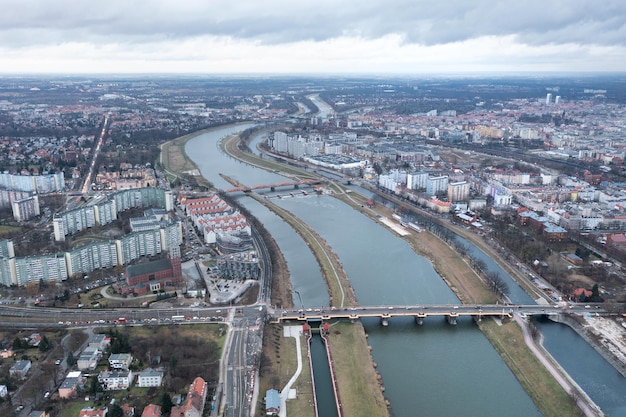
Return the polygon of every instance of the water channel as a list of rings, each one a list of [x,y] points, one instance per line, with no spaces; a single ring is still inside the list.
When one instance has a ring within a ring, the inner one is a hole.
[[[364,322],[373,354],[386,388],[385,394],[391,403],[393,416],[526,416],[541,415],[497,353],[470,320],[462,320],[454,327],[436,319],[427,319],[421,328],[411,320],[392,319],[388,327],[381,327],[376,320]],[[274,200],[313,227],[332,247],[339,257],[362,305],[434,303],[457,303],[457,299],[424,258],[415,255],[408,244],[384,228],[332,197],[312,195]],[[300,237],[279,218],[252,199],[241,197],[240,201],[266,226],[281,248],[289,265],[294,290],[299,290],[306,308],[328,305],[328,294],[314,258]],[[619,383],[626,384],[625,380],[605,379],[608,363],[594,351],[585,351],[589,346],[576,335],[561,344],[560,325],[542,326],[548,349],[564,366],[566,361],[560,355],[577,357],[578,352],[584,352],[584,361],[599,372],[584,372],[580,367],[566,368],[586,391],[590,388],[580,381],[591,380],[602,389],[600,394],[589,389],[588,394],[610,416],[625,416],[626,390]],[[224,135],[244,129],[246,125],[225,128],[201,135],[188,142],[186,151],[199,166],[203,175],[221,189],[229,186],[218,174],[227,174],[248,185],[283,181],[283,177],[238,162],[220,152],[217,143]]]

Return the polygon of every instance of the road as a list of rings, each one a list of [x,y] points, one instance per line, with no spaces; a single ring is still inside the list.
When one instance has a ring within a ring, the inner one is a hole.
[[[346,308],[322,307],[314,309],[289,309],[278,311],[272,309],[268,310],[268,317],[278,322],[293,320],[303,321],[305,320],[358,319],[362,317],[379,317],[385,319],[401,316],[407,316],[421,318],[432,316],[446,316],[450,317],[467,316],[477,317],[490,316],[506,316],[511,317],[515,314],[523,315],[584,314],[594,314],[603,315],[608,313],[597,305],[577,305],[573,304],[553,305],[506,305],[502,304],[490,305],[447,304],[443,305],[406,305],[384,306],[363,306]]]
[[[263,318],[266,313],[264,306],[242,307],[234,309],[229,317],[230,328],[226,343],[224,356],[226,359],[222,369],[222,381],[225,388],[223,394],[221,407],[225,417],[243,417],[251,415],[255,405],[253,403],[256,375],[258,368],[262,346]]]
[[[95,147],[91,163],[89,166],[89,171],[84,181],[81,191],[84,195],[89,191],[92,180],[95,174],[95,166],[99,153],[101,149],[108,125],[109,120],[108,115],[105,115],[103,126],[99,137]]]

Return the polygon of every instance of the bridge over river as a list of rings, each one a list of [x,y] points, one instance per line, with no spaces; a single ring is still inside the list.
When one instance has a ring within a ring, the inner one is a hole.
[[[364,317],[378,317],[383,325],[387,325],[390,318],[397,317],[414,317],[418,324],[422,324],[425,318],[433,316],[445,317],[450,324],[456,324],[456,318],[463,316],[469,316],[479,321],[484,317],[512,318],[513,314],[532,315],[557,315],[566,313],[589,314],[606,314],[606,311],[596,306],[570,304],[560,305],[507,305],[501,304],[491,305],[445,304],[447,305],[412,305],[372,306],[339,308],[334,307],[278,310],[268,309],[268,315],[271,321],[277,323],[288,321],[320,321],[335,319],[357,320]]]
[[[250,186],[246,186],[231,178],[225,175],[221,175],[224,179],[234,185],[233,187],[223,190],[224,193],[241,192],[245,192],[247,193],[256,190],[268,189],[274,192],[277,188],[286,187],[292,187],[297,189],[301,186],[306,185],[310,186],[317,185],[327,182],[321,179],[308,179],[292,181],[287,181],[271,184],[258,184]]]

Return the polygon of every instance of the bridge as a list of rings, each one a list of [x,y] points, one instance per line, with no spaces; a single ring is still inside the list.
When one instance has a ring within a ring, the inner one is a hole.
[[[476,321],[480,321],[484,317],[512,318],[513,314],[532,315],[554,315],[568,313],[591,314],[589,313],[604,314],[604,310],[597,308],[590,310],[591,306],[568,305],[559,306],[549,305],[506,305],[502,304],[490,305],[444,304],[446,305],[410,305],[374,306],[339,308],[334,307],[291,309],[280,311],[268,309],[268,315],[271,322],[278,323],[289,321],[323,321],[335,319],[357,320],[366,317],[376,317],[380,319],[382,325],[388,325],[388,320],[394,317],[414,317],[417,323],[421,325],[424,319],[431,316],[445,317],[450,324],[456,324],[457,317],[470,316]]]
[[[288,181],[272,184],[259,184],[251,186],[246,186],[240,184],[222,191],[226,193],[239,192],[250,192],[255,190],[268,189],[274,192],[276,188],[285,187],[289,187],[298,188],[303,185],[316,185],[320,184],[325,181],[319,179],[305,179],[307,180],[293,181]]]
[[[378,317],[383,325],[387,325],[389,320],[394,317],[413,317],[418,324],[422,324],[426,317],[437,316],[447,319],[450,324],[455,324],[458,317],[468,316],[479,322],[484,317],[510,318],[515,314],[532,316],[537,315],[584,314],[605,315],[615,314],[607,311],[595,304],[587,305],[574,304],[552,305],[510,305],[506,304],[486,305],[447,304],[443,305],[415,305],[332,307],[289,309],[278,309],[264,305],[241,306],[236,308],[248,317],[263,318],[274,323],[338,320],[349,320],[353,321],[366,317]],[[176,318],[184,318],[185,322],[203,321],[214,322],[221,322],[227,320],[228,306],[203,307],[157,308],[84,309],[74,308],[34,307],[11,305],[1,305],[0,314],[4,326],[19,326],[23,328],[52,327],[62,327],[80,325],[131,325],[150,324],[165,325],[174,323]],[[121,317],[125,318],[122,323]]]

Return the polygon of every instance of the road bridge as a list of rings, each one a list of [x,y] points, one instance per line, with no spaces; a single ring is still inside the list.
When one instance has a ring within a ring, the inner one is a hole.
[[[530,315],[589,314],[605,315],[611,314],[597,305],[504,305],[500,304],[490,305],[444,304],[446,305],[407,305],[348,307],[344,308],[330,307],[291,309],[278,309],[263,305],[241,306],[235,307],[248,317],[263,319],[273,323],[317,321],[338,320],[356,320],[366,317],[378,317],[384,326],[392,317],[414,317],[418,323],[422,323],[424,319],[433,316],[444,317],[453,324],[458,317],[469,316],[478,321],[485,317],[510,317],[514,314]],[[33,328],[45,326],[56,327],[90,325],[125,325],[142,324],[163,325],[178,323],[173,318],[183,318],[185,322],[224,322],[229,306],[203,307],[141,308],[91,309],[17,306],[13,305],[1,305],[0,316],[5,326],[19,326]]]
[[[332,307],[299,309],[290,309],[279,311],[268,309],[268,315],[271,322],[278,323],[289,321],[325,321],[333,319],[341,319],[356,320],[366,317],[375,317],[380,319],[383,325],[387,325],[390,318],[397,317],[414,317],[418,324],[422,324],[425,318],[433,316],[445,317],[450,324],[456,324],[456,319],[463,316],[470,316],[479,322],[484,317],[512,318],[513,314],[534,315],[554,315],[568,313],[591,314],[605,314],[605,310],[588,306],[566,305],[562,306],[544,305],[471,305],[463,304],[455,305],[447,304],[445,305],[405,305],[383,306],[372,306],[341,308]]]

